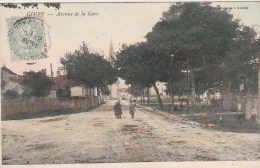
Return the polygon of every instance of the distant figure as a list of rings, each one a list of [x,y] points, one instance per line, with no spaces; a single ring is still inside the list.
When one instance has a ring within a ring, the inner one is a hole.
[[[119,100],[118,102],[116,102],[114,106],[115,116],[117,118],[121,118],[122,112],[122,110],[121,105]]]
[[[134,119],[134,116],[136,104],[136,100],[132,101],[130,101],[129,108],[129,112],[131,115],[132,119]]]

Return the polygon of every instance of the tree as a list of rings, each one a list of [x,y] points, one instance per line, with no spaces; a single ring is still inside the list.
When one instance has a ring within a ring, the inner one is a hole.
[[[148,44],[144,42],[126,46],[128,45],[123,45],[120,51],[116,54],[115,67],[118,71],[118,75],[122,78],[125,79],[127,84],[129,84],[141,87],[142,89],[149,88],[153,86],[156,92],[159,103],[161,109],[163,109],[163,105],[157,86],[154,84],[158,81],[168,81],[170,73],[169,72],[169,68],[173,73],[178,66],[170,67],[170,56],[165,56],[159,51],[154,48]]]
[[[189,59],[189,67],[188,71],[191,77],[191,81],[192,91],[194,91],[196,85],[196,93],[201,94],[208,90],[214,92],[218,90],[222,90],[222,93],[228,93],[232,90],[237,92],[240,83],[246,83],[247,88],[247,92],[255,92],[257,81],[257,65],[259,62],[259,39],[255,30],[247,26],[241,25],[239,20],[234,20],[232,15],[226,10],[222,10],[218,7],[213,7],[208,3],[196,2],[198,3],[177,3],[171,6],[169,10],[164,13],[160,21],[154,26],[153,30],[146,35],[148,43],[167,54],[173,53],[175,56],[174,66],[185,59]]]
[[[1,89],[4,90],[4,89],[7,84],[7,82],[6,81],[1,79]]]
[[[110,90],[109,90],[108,86],[105,86],[101,88],[103,94],[105,95],[109,95],[110,94]]]
[[[51,80],[49,79],[43,71],[36,72],[32,71],[30,71],[24,76],[23,83],[25,86],[29,87],[28,92],[29,92],[28,94],[31,98],[31,96],[38,97],[46,97],[48,95],[51,88],[52,84]]]
[[[100,53],[90,51],[89,47],[83,42],[83,44],[77,51],[76,49],[74,53],[67,53],[64,57],[60,59],[60,63],[62,64],[63,68],[63,69],[66,73],[68,78],[78,81],[85,84],[87,88],[93,88],[97,87],[98,89],[102,87],[105,87],[116,82],[117,78],[116,77],[115,71],[112,66],[107,60],[102,57],[105,57],[99,54]]]
[[[14,99],[18,97],[19,95],[17,91],[13,90],[7,90],[4,94],[4,98],[7,99]]]
[[[199,91],[203,92],[212,87],[221,80],[221,66],[228,55],[231,46],[233,45],[234,39],[237,35],[237,29],[239,28],[239,24],[238,20],[233,20],[233,16],[225,10],[220,10],[219,8],[210,6],[210,3],[177,3],[171,6],[169,10],[163,14],[163,16],[159,22],[154,26],[153,30],[146,35],[148,43],[160,50],[164,50],[167,55],[174,54],[175,56],[174,67],[180,61],[185,61],[188,57],[190,62],[189,67],[190,74],[194,74],[193,79],[195,80],[196,86],[200,86]]]
[[[11,8],[18,9],[25,8],[23,9],[31,7],[32,8],[37,8],[38,10],[38,3],[23,3],[19,4],[11,3],[1,3],[1,7],[2,6],[6,8]],[[43,5],[49,8],[50,7],[52,7],[56,9],[60,9],[60,3],[43,3]]]
[[[71,93],[70,89],[67,85],[65,88],[59,88],[56,93],[57,97],[60,98],[66,98],[70,97]]]

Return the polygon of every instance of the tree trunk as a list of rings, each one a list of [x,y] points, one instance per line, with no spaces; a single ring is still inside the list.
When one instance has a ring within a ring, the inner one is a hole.
[[[92,109],[92,88],[90,88],[89,92],[89,96],[90,106]]]
[[[99,89],[100,88],[96,87],[97,95],[97,102],[99,106],[99,102],[101,102],[101,98],[99,94]]]
[[[155,82],[152,84],[157,95],[157,96],[159,103],[160,109],[163,110],[163,104],[157,87],[155,83]]]
[[[101,88],[101,98],[102,96],[101,100],[103,104],[104,102],[104,97],[103,90],[104,90],[102,86]]]
[[[97,93],[99,97],[99,104],[102,104],[103,102],[102,88],[103,87],[97,87]]]
[[[149,87],[147,87],[147,102],[149,106],[150,104],[150,94]]]
[[[173,87],[173,83],[171,78],[171,80],[170,84],[171,82],[170,86],[170,90],[171,104],[171,112],[174,113],[174,98]]]
[[[143,102],[144,105],[145,103],[145,98],[144,89],[142,89]]]
[[[260,68],[258,71],[258,100],[257,107],[256,122],[258,124],[260,124]]]
[[[143,101],[142,90],[140,90],[140,99],[142,105],[143,103]]]
[[[229,86],[225,87],[227,88],[225,98],[224,108],[229,111],[231,111],[231,83],[229,80],[227,84]]]
[[[191,105],[194,105],[195,101],[195,79],[193,71],[191,69],[191,88],[192,86],[191,91]]]

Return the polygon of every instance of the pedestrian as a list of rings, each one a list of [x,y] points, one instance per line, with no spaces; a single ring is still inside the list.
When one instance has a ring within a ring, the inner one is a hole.
[[[132,119],[134,119],[135,108],[136,104],[136,100],[132,101],[130,101],[129,108],[129,112],[131,115]]]
[[[116,102],[114,106],[115,116],[117,118],[121,118],[122,112],[122,110],[121,105],[119,100],[118,102]]]

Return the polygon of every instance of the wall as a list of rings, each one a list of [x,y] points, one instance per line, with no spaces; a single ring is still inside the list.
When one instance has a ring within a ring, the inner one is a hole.
[[[257,113],[257,98],[255,97],[249,97],[247,98],[246,98],[245,113],[245,118],[249,120],[253,118]]]
[[[70,99],[60,100],[56,98],[38,98],[36,99],[13,100],[6,100],[2,99],[1,104],[1,116],[3,121],[6,117],[24,113],[36,113],[50,110],[50,111],[54,110],[71,109],[77,110],[90,108],[91,106],[90,99],[81,98],[75,99]],[[93,106],[98,105],[98,102],[96,97],[95,96],[92,100],[92,104]]]

